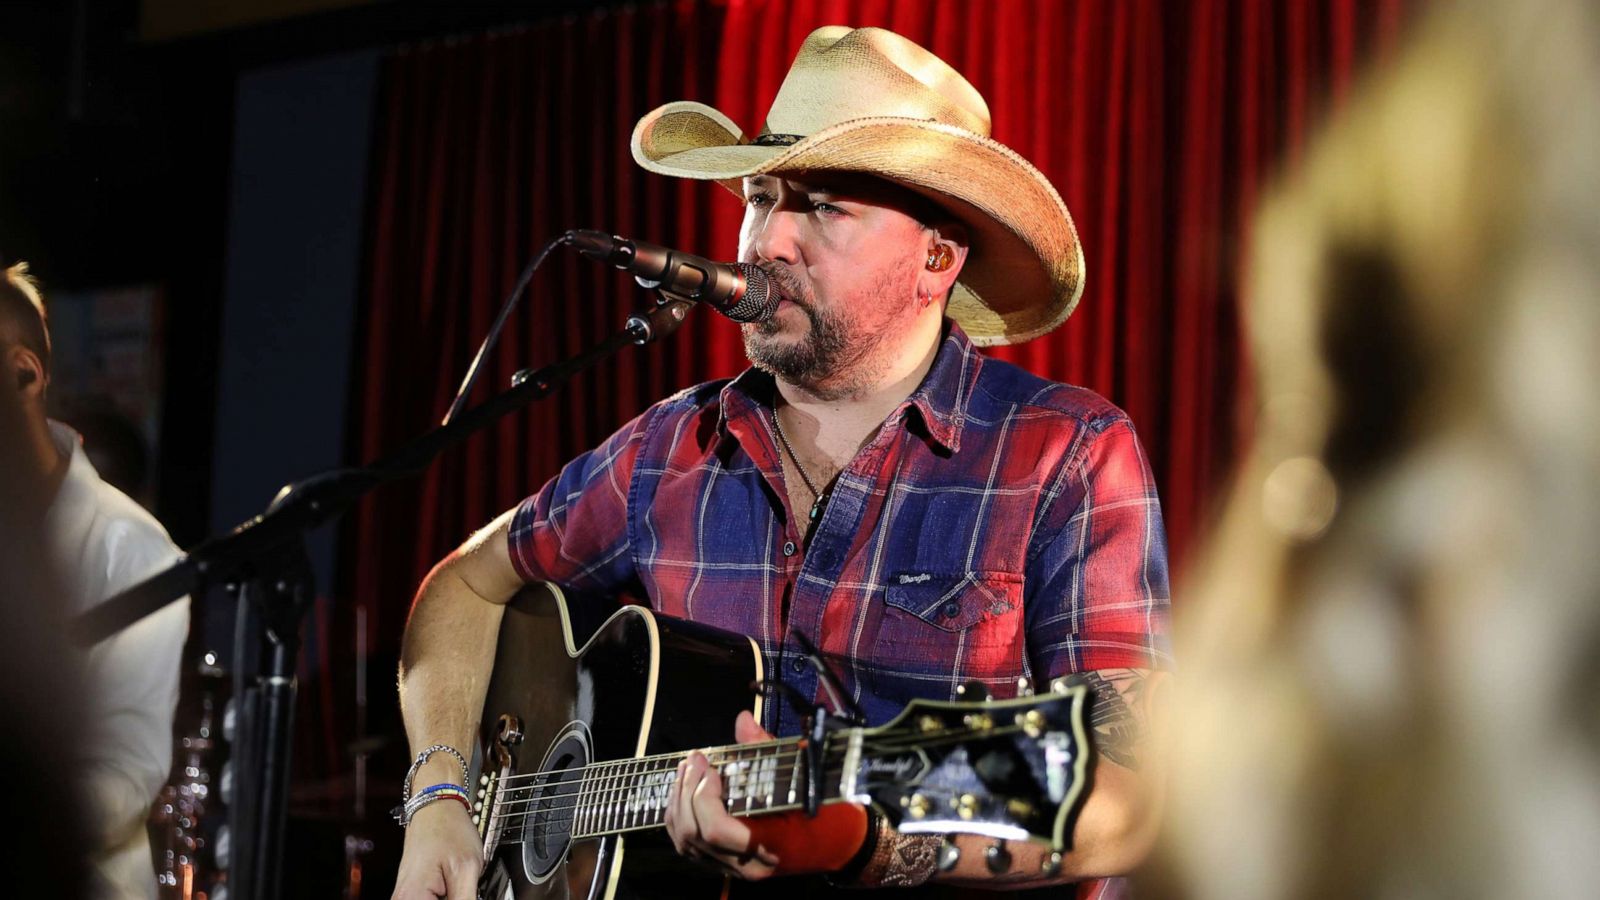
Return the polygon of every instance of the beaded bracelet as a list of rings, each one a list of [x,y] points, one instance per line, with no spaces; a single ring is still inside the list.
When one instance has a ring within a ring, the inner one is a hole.
[[[453,784],[439,784],[427,788],[406,800],[404,804],[391,812],[402,827],[407,827],[420,809],[433,802],[444,799],[453,799],[461,802],[470,814],[472,810],[471,800],[466,790]]]
[[[435,744],[425,749],[419,753],[405,776],[402,787],[402,802],[410,801],[411,797],[411,786],[416,773],[420,768],[433,754],[441,752],[447,753],[455,758],[460,765],[462,776],[461,786],[464,791],[469,787],[469,767],[467,761],[460,752],[451,747],[441,744]]]

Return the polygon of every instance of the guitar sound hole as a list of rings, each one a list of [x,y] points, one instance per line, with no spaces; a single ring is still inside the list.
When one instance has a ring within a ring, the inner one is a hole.
[[[582,769],[590,760],[589,741],[581,723],[573,723],[553,744],[540,768],[540,775],[527,797],[523,843],[523,860],[527,878],[534,883],[544,882],[563,860],[571,843],[578,790],[582,780]]]

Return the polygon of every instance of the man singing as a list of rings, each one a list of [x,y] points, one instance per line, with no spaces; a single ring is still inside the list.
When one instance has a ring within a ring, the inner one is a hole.
[[[738,257],[765,270],[782,299],[770,321],[741,326],[751,368],[731,381],[698,385],[656,404],[442,561],[422,585],[404,639],[401,696],[413,749],[471,746],[503,605],[529,580],[546,580],[581,592],[644,595],[657,612],[747,634],[762,648],[767,672],[812,697],[820,688],[794,633],[817,643],[874,725],[888,720],[913,698],[951,699],[958,684],[981,680],[997,698],[1014,695],[1020,677],[1039,683],[1074,674],[1095,688],[1093,782],[1060,867],[1044,865],[1045,848],[1013,843],[1013,864],[996,874],[983,861],[990,839],[956,835],[957,862],[939,867],[939,836],[902,836],[859,807],[773,829],[727,815],[718,774],[696,753],[681,767],[668,804],[667,828],[678,851],[748,880],[820,871],[850,887],[914,887],[936,879],[976,887],[1080,882],[1079,896],[1113,897],[1152,841],[1159,790],[1141,747],[1150,699],[1164,676],[1168,592],[1164,536],[1151,473],[1127,416],[1101,397],[980,356],[974,346],[1023,342],[1059,326],[1081,295],[1083,259],[1068,211],[1045,176],[1014,152],[991,140],[986,102],[958,73],[918,45],[885,30],[827,27],[812,33],[801,48],[758,136],[747,140],[726,116],[697,102],[673,102],[645,116],[632,136],[635,160],[658,174],[720,181],[745,202]],[[482,843],[461,804],[435,803],[419,808],[409,827],[396,897],[471,897]],[[799,713],[778,701],[764,705],[764,723],[742,713],[735,728],[741,742],[800,731]],[[456,760],[437,752],[416,773],[417,785],[460,780]],[[849,837],[839,857],[817,861],[809,828]]]

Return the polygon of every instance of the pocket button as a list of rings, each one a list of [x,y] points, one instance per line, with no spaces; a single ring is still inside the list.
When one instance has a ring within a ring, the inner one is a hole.
[[[941,613],[945,618],[950,619],[956,618],[960,614],[961,610],[960,604],[953,600],[944,603],[941,609]]]

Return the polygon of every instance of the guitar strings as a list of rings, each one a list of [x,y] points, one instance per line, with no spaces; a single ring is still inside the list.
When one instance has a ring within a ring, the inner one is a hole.
[[[597,788],[587,787],[582,780],[574,783],[578,790],[552,793],[519,800],[500,800],[490,818],[490,826],[509,818],[519,818],[525,829],[529,811],[520,807],[544,803],[549,804],[530,811],[551,814],[576,810],[587,805],[587,801],[600,801],[589,808],[600,819],[630,814],[626,807],[630,787],[618,786]],[[970,739],[969,735],[939,739],[919,738],[913,741],[915,747],[932,747],[962,742]],[[790,762],[782,772],[774,766],[773,782],[786,775],[792,782],[800,766],[799,762]],[[842,777],[843,769],[841,759],[836,770],[832,761],[824,768],[823,777],[830,780],[836,771]],[[936,796],[946,794],[954,796],[954,790],[919,788],[920,794]],[[995,736],[1021,731],[1021,727],[1000,727],[991,732]],[[570,798],[575,800],[573,804],[556,806],[554,802]],[[745,812],[750,812],[748,799],[757,795],[747,795]],[[738,798],[728,798],[727,802],[736,803]],[[652,812],[663,807],[650,807]],[[672,771],[667,768],[654,771]],[[868,748],[864,741],[863,750]],[[520,838],[521,832],[514,836]]]
[[[603,761],[565,769],[509,776],[502,780],[503,784],[551,777],[581,771],[590,768],[631,764],[672,761],[671,769],[676,767],[676,761],[686,757],[691,751],[679,751],[624,759]],[[724,755],[729,753],[750,752],[762,750],[783,748],[786,752],[798,747],[798,738],[782,738],[757,743],[711,748],[708,757],[713,753]]]
[[[660,817],[654,824],[663,824],[666,807],[664,803],[659,806],[642,806],[629,810],[620,805],[595,806],[587,808],[592,815],[566,817],[567,827],[578,828],[578,820],[583,819],[589,824],[597,824],[601,821],[619,820],[626,816],[638,820],[648,817]],[[803,806],[799,798],[792,802],[787,799],[788,790],[782,792],[774,791],[772,805],[767,805],[762,797],[753,794],[740,798],[724,797],[724,805],[731,814],[764,812],[790,806]],[[556,807],[541,807],[509,812],[491,819],[491,825],[503,822],[510,823],[510,827],[530,827],[535,818],[547,816],[557,817],[562,813],[569,813],[582,806],[565,805]],[[836,769],[824,774],[825,778],[842,776],[842,770]],[[835,797],[826,799],[843,799]]]
[[[572,840],[584,840],[636,830],[656,828],[664,826],[665,808],[661,806],[631,810],[614,805],[616,800],[611,800],[609,805],[592,807],[590,822],[599,821],[609,825],[598,831],[589,831],[587,826],[576,828],[573,819],[565,823],[570,832],[561,837]],[[506,827],[496,841],[496,847],[525,843],[529,830],[538,826],[530,823],[531,813],[556,813],[569,811],[583,804],[571,806],[553,807],[499,814],[491,818],[490,825],[509,819],[514,820],[512,825]],[[787,802],[755,809],[747,802],[758,795],[746,795],[744,809],[738,809],[740,798],[726,798],[724,802],[731,815],[758,814],[801,808],[801,804]],[[918,787],[918,793],[931,798],[954,798],[965,791],[955,788],[925,787]],[[822,775],[827,780],[843,776],[842,766],[828,768]],[[632,817],[649,817],[647,822]],[[844,798],[830,798],[827,802],[834,802]]]
[[[599,801],[592,808],[597,811],[608,808],[607,804],[625,803],[629,798],[624,793],[632,794],[637,792],[628,786],[596,790],[582,790],[575,792],[545,794],[534,797],[501,802],[497,804],[491,819],[504,818],[523,813],[527,807],[539,804],[550,804],[541,806],[537,811],[560,812],[577,809],[584,806],[588,800]],[[802,764],[791,763],[774,769],[771,774],[771,782],[776,783],[782,780],[791,781],[806,767]],[[841,763],[834,763],[825,767],[822,773],[823,778],[829,778],[836,774],[842,778],[844,769]],[[576,799],[576,803],[558,806],[554,803],[569,799]],[[756,797],[760,795],[745,793],[749,797]],[[663,786],[670,788],[670,782]]]
[[[666,754],[650,758],[600,763],[543,773],[550,776],[569,775],[599,768],[607,769],[607,774],[581,777],[556,783],[553,790],[547,793],[538,792],[539,787],[551,787],[548,777],[542,785],[520,784],[500,789],[498,807],[547,799],[586,795],[597,796],[613,790],[632,789],[634,785],[617,783],[637,781],[650,776],[674,772],[684,754]],[[924,747],[936,747],[968,740],[966,736],[918,736],[903,747],[896,747],[880,741],[862,742],[863,756]],[[779,756],[756,757],[752,759],[728,758],[710,761],[720,769],[728,763],[753,762],[769,759],[776,760],[775,766],[790,765],[789,773],[793,772],[792,756],[803,751],[798,747]],[[627,770],[627,766],[648,761],[664,761],[672,765]],[[994,730],[994,735],[1008,734],[1020,729],[1003,727]],[[501,784],[508,784],[512,779],[508,778]]]
[[[590,784],[608,779],[629,778],[641,775],[675,770],[677,766],[691,751],[677,751],[669,753],[598,762],[562,769],[507,776],[499,780],[504,792],[537,788],[563,776],[589,771],[608,770],[607,774],[587,778]],[[797,739],[785,738],[765,742],[714,748],[702,751],[713,763],[724,764],[728,762],[755,761],[768,758],[779,759],[800,750]],[[971,731],[919,733],[907,731],[900,737],[882,735],[863,742],[863,750],[869,746],[881,752],[892,752],[930,745],[932,741],[947,739],[965,740],[971,737]],[[1015,727],[1003,726],[992,731],[991,735],[1016,732]],[[627,769],[647,763],[669,763],[663,767]],[[780,749],[781,753],[762,757],[758,751]],[[897,746],[890,744],[895,739],[904,740],[904,744]],[[757,753],[747,759],[743,753]]]
[[[568,830],[566,836],[573,840],[583,840],[628,831],[663,827],[665,822],[665,807],[659,806],[629,811],[612,807],[594,809],[597,819],[615,819],[620,816],[632,816],[636,819],[633,823],[592,833],[575,827],[575,821],[570,820],[565,823]],[[543,813],[547,810],[542,809],[498,816],[490,821],[492,826],[496,820],[515,819],[514,823],[506,827],[495,845],[502,846],[524,843],[530,831],[538,826],[529,821],[534,817],[528,812]],[[756,808],[737,809],[737,805],[744,801],[734,798],[725,798],[724,802],[730,814],[737,815],[776,812],[803,807],[800,802],[778,804]],[[842,776],[842,768],[823,773],[825,777]],[[568,806],[548,810],[552,813],[569,811],[576,807]],[[830,803],[845,798],[831,798]]]
[[[571,829],[553,836],[563,840],[574,841],[591,840],[634,831],[665,827],[664,812],[658,808],[648,811],[652,813],[662,812],[662,819],[636,822],[591,832],[584,829]],[[523,816],[521,827],[506,829],[494,844],[496,848],[522,845],[532,839],[528,833],[538,826],[526,824],[527,816]],[[729,813],[736,816],[765,814],[803,808],[801,803],[786,804],[759,809],[728,809]],[[964,792],[953,788],[925,788],[918,791],[925,797],[954,799]],[[830,798],[823,803],[843,802],[846,798]]]
[[[507,786],[528,781],[546,781],[559,776],[598,767],[634,765],[651,762],[670,762],[673,769],[690,751],[675,751],[667,753],[598,762],[565,769],[507,776],[500,782]],[[953,737],[965,738],[974,736],[970,729],[948,729],[938,732],[922,732],[904,728],[891,732],[883,733],[863,741],[864,746],[868,743],[878,747],[889,746],[893,740],[908,742],[892,749],[901,750],[925,744],[930,739]],[[796,749],[801,739],[791,737],[747,744],[730,745],[702,750],[708,757],[757,752],[763,750],[781,749],[785,754]],[[1010,726],[1002,726],[993,730],[988,734],[1014,733],[1018,728]]]
[[[661,795],[662,805],[636,805],[630,810],[628,805],[631,798],[619,792],[611,794],[602,792],[576,795],[576,802],[562,803],[574,795],[543,797],[497,808],[490,818],[490,824],[505,820],[517,819],[525,821],[532,815],[557,815],[585,809],[597,818],[613,818],[624,815],[636,815],[665,809],[665,794]],[[790,766],[783,770],[775,771],[772,776],[772,785],[785,785],[782,791],[774,789],[770,796],[775,800],[788,795],[788,786],[793,783],[804,766]],[[725,804],[743,805],[746,811],[751,811],[758,800],[767,806],[762,794],[745,791],[742,796],[725,798]],[[820,776],[824,781],[843,778],[843,766],[836,766],[823,771]]]
[[[529,797],[540,786],[522,785],[501,790],[497,809],[542,800],[589,796],[597,797],[610,791],[633,789],[632,785],[620,785],[616,783],[676,771],[677,762],[671,765],[629,772],[618,770],[606,775],[574,779],[556,784],[553,791]],[[969,735],[939,737],[916,737],[902,746],[876,741],[862,744],[863,756],[920,748],[934,748],[970,740]],[[638,763],[646,760],[629,760],[595,764],[554,771],[550,775],[578,773],[597,766],[613,768],[622,763]],[[1020,727],[1002,727],[993,730],[990,736],[1002,736],[1020,731]],[[787,753],[782,757],[772,756],[763,758],[780,760],[774,767],[788,764],[791,775],[794,767]],[[722,760],[718,768],[730,762],[750,762],[755,760],[734,758]],[[682,757],[678,754],[666,754],[648,759],[664,760],[670,757]]]

